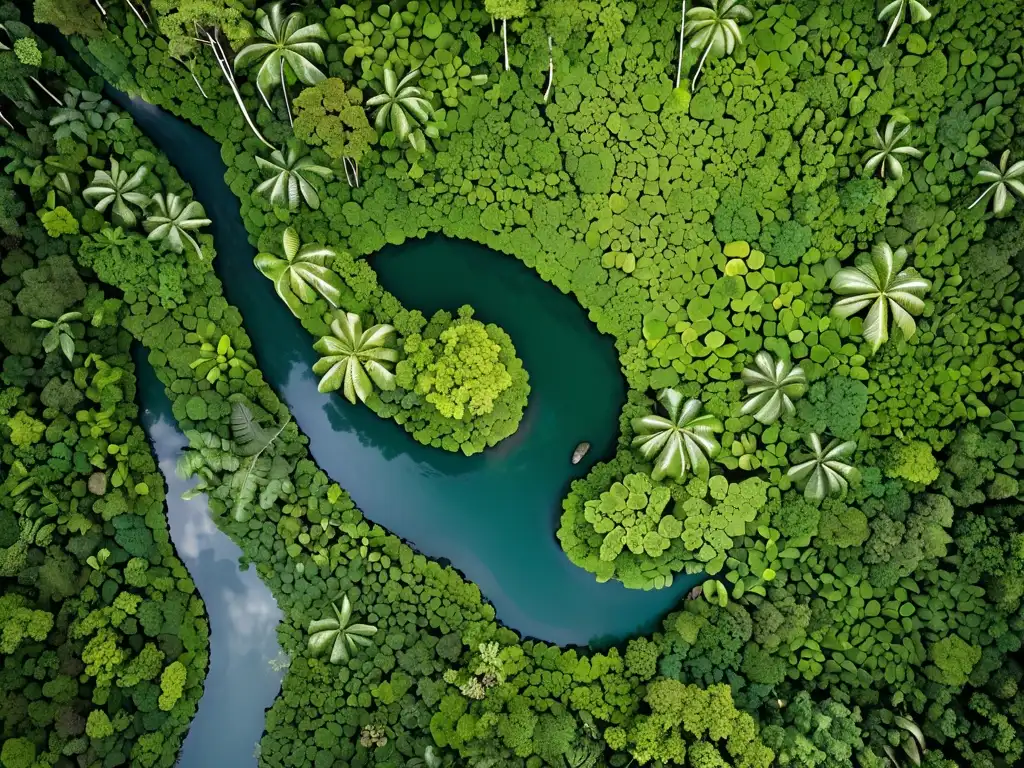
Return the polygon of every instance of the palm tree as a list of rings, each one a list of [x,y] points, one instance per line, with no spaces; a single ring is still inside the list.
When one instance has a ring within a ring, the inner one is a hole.
[[[876,127],[873,132],[873,148],[864,154],[865,168],[869,173],[873,173],[876,169],[880,169],[882,178],[886,177],[887,170],[892,178],[898,181],[902,180],[903,174],[903,168],[899,155],[906,155],[918,158],[922,157],[923,153],[912,146],[899,144],[910,131],[910,125],[905,126],[897,133],[895,132],[897,119],[890,119],[882,136]]]
[[[56,321],[40,319],[32,323],[33,327],[43,329],[49,329],[43,340],[43,348],[46,353],[52,353],[59,346],[70,363],[73,359],[75,349],[74,336],[70,324],[81,319],[82,315],[78,312],[63,313]]]
[[[708,56],[713,53],[717,57],[731,54],[737,44],[742,42],[743,35],[738,23],[752,20],[752,13],[737,0],[707,0],[708,5],[694,7],[685,12],[685,25],[694,36],[688,47],[703,51],[691,84],[691,90],[695,89],[696,84]]]
[[[312,621],[307,631],[310,635],[307,647],[314,656],[320,656],[330,648],[329,660],[332,665],[350,661],[350,655],[357,652],[360,646],[367,647],[373,645],[369,638],[377,634],[378,628],[367,624],[350,624],[352,608],[349,598],[345,594],[340,611],[333,601],[331,607],[335,615],[324,619]]]
[[[299,150],[289,146],[287,159],[280,150],[274,150],[268,159],[257,156],[256,161],[260,170],[271,175],[256,188],[255,193],[268,195],[271,205],[277,207],[283,207],[286,203],[290,211],[296,211],[302,198],[311,209],[319,209],[320,202],[316,189],[306,178],[306,174],[315,174],[327,180],[333,173],[329,168],[314,163],[310,155],[300,156]]]
[[[64,103],[49,121],[49,126],[58,128],[54,133],[54,139],[76,136],[83,141],[88,141],[90,132],[110,127],[116,119],[112,103],[102,98],[100,94],[89,91],[83,91],[70,86],[64,94]]]
[[[684,402],[682,393],[667,387],[658,394],[658,400],[665,409],[667,417],[654,414],[632,419],[631,424],[636,436],[631,443],[645,460],[654,460],[653,480],[660,480],[666,477],[681,481],[689,468],[695,475],[706,477],[710,470],[709,459],[717,455],[722,448],[713,434],[723,429],[720,420],[711,414],[699,415],[703,405],[696,398]]]
[[[392,69],[384,68],[384,92],[369,99],[366,103],[368,107],[377,107],[374,116],[376,129],[381,133],[389,127],[400,143],[408,139],[415,151],[424,152],[426,146],[423,134],[417,124],[425,126],[426,135],[437,139],[438,133],[435,127],[428,124],[433,114],[433,108],[428,100],[424,98],[421,90],[412,84],[419,75],[419,70],[413,70],[399,81]]]
[[[115,225],[134,226],[138,217],[128,204],[144,209],[150,201],[150,196],[136,190],[141,186],[148,172],[148,168],[144,165],[139,167],[130,178],[126,171],[121,170],[117,158],[111,158],[111,171],[98,170],[94,175],[91,185],[83,191],[83,197],[88,202],[96,201],[93,208],[102,213],[113,203],[112,216]]]
[[[257,11],[258,28],[256,32],[258,39],[242,48],[235,57],[234,64],[236,68],[254,61],[262,60],[257,75],[257,88],[267,107],[272,108],[265,90],[280,83],[290,124],[293,119],[288,97],[285,73],[286,63],[301,83],[312,85],[325,79],[325,75],[316,65],[325,65],[325,58],[319,40],[326,41],[330,39],[324,27],[319,23],[305,25],[305,14],[298,10],[283,16],[283,0],[279,0],[269,5],[269,12]]]
[[[805,393],[807,389],[806,375],[800,366],[784,360],[775,361],[770,353],[763,351],[755,355],[754,368],[745,368],[740,376],[747,387],[748,398],[741,410],[742,415],[753,414],[755,419],[764,424],[772,424],[783,415],[789,416],[796,412],[792,401]]]
[[[344,397],[354,404],[357,398],[363,402],[372,394],[374,384],[385,390],[395,389],[395,376],[387,365],[398,361],[398,350],[388,345],[395,328],[387,324],[377,324],[364,331],[358,314],[337,312],[331,324],[332,335],[322,337],[314,345],[314,349],[323,356],[313,367],[314,373],[323,374],[317,390],[324,393],[343,388]]]
[[[345,287],[339,275],[331,270],[329,265],[337,255],[332,248],[324,246],[302,246],[295,230],[289,226],[282,235],[283,258],[271,253],[259,253],[254,259],[254,264],[263,275],[273,281],[278,295],[296,316],[300,316],[302,305],[314,302],[319,294],[334,308],[339,308],[341,296]]]
[[[194,248],[198,256],[202,258],[201,247],[189,232],[211,224],[211,220],[205,217],[205,210],[201,203],[193,200],[186,203],[181,196],[171,193],[164,195],[158,192],[152,199],[156,211],[148,215],[143,226],[149,234],[147,240],[163,242],[175,253],[182,253],[186,241]]]
[[[884,21],[892,15],[892,21],[882,47],[888,45],[893,36],[908,14],[912,23],[927,21],[932,17],[932,13],[918,0],[893,0],[879,12],[878,21]]]
[[[871,344],[873,352],[889,339],[889,314],[891,311],[893,322],[908,340],[917,331],[913,315],[920,314],[924,308],[923,296],[931,288],[931,281],[919,275],[913,268],[903,269],[907,256],[906,248],[900,247],[894,252],[886,242],[874,245],[870,259],[860,256],[854,267],[841,268],[833,277],[830,286],[833,292],[843,297],[833,306],[832,314],[845,319],[870,306],[863,328],[863,336]]]
[[[823,448],[820,436],[812,432],[805,439],[810,451],[809,458],[791,467],[786,475],[797,483],[803,483],[805,499],[818,503],[831,494],[844,491],[850,482],[854,482],[860,474],[847,462],[857,445],[854,441],[841,442],[835,439]]]
[[[972,180],[974,184],[984,183],[988,185],[981,195],[969,206],[969,210],[973,208],[985,198],[990,192],[994,192],[992,211],[997,216],[1004,215],[1012,209],[1015,203],[1015,199],[1011,192],[1024,198],[1024,161],[1019,161],[1009,166],[1010,152],[1007,150],[1002,153],[998,166],[986,160],[982,162],[981,168]]]

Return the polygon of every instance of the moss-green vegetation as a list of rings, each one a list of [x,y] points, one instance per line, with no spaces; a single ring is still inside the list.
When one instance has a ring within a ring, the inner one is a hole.
[[[295,63],[232,73],[226,50],[282,35],[280,9],[260,16],[235,3],[154,0],[155,29],[144,34],[129,7],[110,9],[105,34],[82,8],[78,47],[109,80],[181,114],[220,142],[251,239],[267,255],[262,268],[312,335],[329,338],[337,309],[395,329],[400,359],[365,402],[432,446],[475,452],[515,431],[528,387],[507,335],[462,313],[425,319],[384,292],[363,256],[432,231],[475,240],[515,256],[581,302],[599,328],[615,337],[630,390],[618,454],[572,486],[557,536],[574,564],[634,588],[662,588],[680,571],[708,573],[702,598],[685,601],[653,636],[601,654],[561,651],[501,629],[475,588],[370,524],[310,461],[302,438],[255,367],[239,314],[224,301],[205,234],[198,250],[145,239],[135,222],[154,193],[189,194],[124,117],[89,100],[66,105],[90,114],[59,137],[45,131],[52,88],[69,95],[51,52],[13,43],[29,35],[13,21],[1,76],[16,110],[5,106],[7,175],[0,189],[0,225],[20,245],[2,263],[13,289],[3,302],[4,386],[19,389],[39,345],[31,321],[78,310],[102,281],[125,303],[89,306],[145,344],[192,444],[183,468],[200,477],[220,525],[238,540],[285,610],[282,641],[293,660],[261,746],[264,765],[626,765],[863,766],[910,763],[923,745],[929,767],[1014,765],[1024,754],[1020,651],[1024,564],[1021,542],[1022,392],[1019,211],[1024,33],[1013,1],[930,9],[919,3],[699,3],[685,14],[663,2],[429,3],[304,8],[305,37],[318,40]],[[116,439],[103,459],[121,496],[109,514],[115,544],[135,559],[144,527],[126,526],[135,455]],[[17,391],[3,433],[11,455],[37,445],[49,429]],[[81,652],[87,675],[114,680],[115,629],[101,625]],[[4,712],[4,764],[27,765],[48,746],[40,729],[25,737]],[[13,634],[52,636],[33,593],[6,605]],[[165,665],[152,711],[181,706],[180,668]],[[115,706],[86,723],[90,750],[118,729]],[[134,749],[147,749],[162,724],[136,717]],[[77,374],[54,385],[50,398],[89,397]],[[105,434],[114,415],[94,408],[81,429]],[[83,345],[84,322],[69,319],[65,336]],[[300,261],[298,241],[333,253]],[[337,356],[352,371],[358,338]],[[33,384],[45,404],[53,373]],[[351,112],[371,108],[374,130]]]
[[[82,236],[67,228],[56,238],[42,211],[26,216],[10,208],[12,214],[1,227],[4,246],[0,283],[0,337],[2,341],[0,385],[0,648],[2,700],[0,707],[0,763],[6,768],[64,764],[172,766],[185,731],[197,708],[207,667],[209,630],[202,601],[170,542],[165,509],[165,487],[138,421],[134,365],[128,353],[132,335],[121,325],[128,306],[121,295],[71,259]],[[2,151],[9,162],[54,173],[58,167],[36,154],[45,144],[10,135]],[[95,151],[105,156],[123,136],[103,138],[92,128]],[[59,68],[42,76],[82,86],[75,74]],[[80,200],[69,204],[86,221],[86,203]],[[62,139],[66,148],[77,142],[70,137]]]

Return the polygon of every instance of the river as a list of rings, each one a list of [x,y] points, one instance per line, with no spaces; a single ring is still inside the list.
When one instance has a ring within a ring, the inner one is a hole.
[[[183,561],[205,603],[210,623],[210,664],[198,710],[184,741],[178,765],[182,768],[256,765],[251,756],[264,731],[264,711],[271,706],[279,690],[282,673],[269,665],[280,653],[275,630],[282,616],[273,596],[253,568],[239,571],[240,548],[213,524],[204,495],[185,502],[181,494],[195,483],[177,478],[174,466],[187,441],[176,425],[169,400],[151,367],[135,347],[139,391],[142,396],[141,420],[168,486],[167,504],[170,533],[179,558]]]
[[[653,629],[700,577],[680,576],[671,588],[647,592],[627,590],[618,583],[598,584],[590,573],[571,565],[554,538],[562,500],[572,479],[584,475],[596,460],[613,455],[625,390],[612,338],[599,333],[573,298],[560,292],[518,261],[476,244],[436,236],[386,249],[371,259],[383,285],[407,305],[429,315],[436,309],[472,304],[479,319],[500,324],[510,335],[530,375],[531,396],[519,431],[497,446],[471,458],[420,445],[398,425],[338,396],[317,393],[312,340],[255,267],[236,198],[225,183],[219,145],[197,130],[148,103],[110,92],[176,167],[207,211],[218,254],[215,265],[229,301],[240,309],[263,375],[287,404],[301,429],[309,436],[311,452],[320,467],[349,492],[367,518],[386,527],[428,556],[448,561],[478,586],[501,622],[525,635],[551,642],[601,648]],[[200,505],[169,500],[172,537],[206,601],[212,626],[211,670],[203,700],[179,764],[185,768],[249,762],[236,750],[223,762],[208,762],[225,723],[256,719],[220,701],[221,688],[247,678],[253,666],[234,663],[235,643],[250,635],[251,614],[237,610],[240,601],[254,600],[263,632],[279,619],[267,604],[270,594],[251,572],[242,574],[224,564],[237,557],[238,548],[209,521]],[[139,391],[148,431],[165,469],[184,440],[171,424],[163,388],[139,354]],[[245,708],[262,712],[278,689],[272,674],[263,689],[243,695]],[[574,446],[585,439],[594,447],[581,465],[569,464]],[[270,674],[266,660],[273,650],[261,645],[258,664]],[[181,483],[171,483],[171,495],[180,494]],[[191,740],[211,746],[190,748]]]

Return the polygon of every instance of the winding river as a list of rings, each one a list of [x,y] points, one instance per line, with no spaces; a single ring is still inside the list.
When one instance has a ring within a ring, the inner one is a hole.
[[[282,673],[270,666],[280,653],[276,631],[282,615],[272,595],[253,568],[240,572],[238,565],[242,550],[213,524],[204,495],[185,502],[180,496],[194,483],[176,477],[175,462],[188,441],[179,430],[171,410],[171,404],[140,347],[134,349],[140,395],[143,400],[141,423],[149,436],[161,470],[166,479],[169,528],[178,556],[185,564],[206,605],[211,631],[210,665],[206,677],[203,697],[183,744],[178,764],[182,768],[257,765],[252,756],[264,730],[265,710],[270,707],[279,690]]]
[[[448,561],[479,586],[502,622],[520,633],[554,643],[604,647],[653,628],[699,578],[682,576],[672,588],[650,592],[630,591],[615,583],[597,584],[592,575],[570,564],[553,534],[570,481],[613,452],[625,389],[612,339],[599,333],[575,300],[548,284],[519,261],[470,242],[434,237],[388,248],[371,259],[385,289],[426,314],[472,303],[480,320],[499,323],[510,335],[530,375],[531,398],[519,431],[496,447],[470,458],[419,445],[398,425],[336,395],[320,395],[311,367],[317,358],[309,336],[256,269],[236,199],[225,183],[219,145],[196,129],[144,101],[110,92],[177,168],[211,218],[218,256],[215,264],[229,301],[240,309],[264,378],[276,389],[309,439],[317,463],[349,493],[365,515],[403,538],[425,555]],[[275,649],[253,641],[253,634],[267,634],[279,619],[268,592],[254,575],[225,566],[239,549],[209,522],[201,505],[179,501],[181,485],[170,473],[171,535],[206,601],[212,626],[211,673],[180,766],[243,764],[262,727],[262,710],[271,704],[278,682],[266,662]],[[139,354],[139,394],[146,413],[145,424],[165,470],[185,441],[174,427],[161,384]],[[235,722],[250,722],[249,730],[233,736],[234,752],[219,763],[210,760]],[[569,464],[573,448],[581,440],[591,441],[593,449],[579,466]],[[259,629],[253,629],[251,614],[235,610],[240,601],[258,605]],[[236,685],[245,680],[234,710],[220,689]],[[252,663],[235,664],[235,655],[249,653],[263,671],[251,682]]]

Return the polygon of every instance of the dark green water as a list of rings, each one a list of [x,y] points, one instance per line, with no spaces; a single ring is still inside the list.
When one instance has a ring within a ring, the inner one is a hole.
[[[579,305],[518,261],[475,244],[436,237],[388,249],[371,259],[385,287],[410,306],[426,312],[471,303],[482,321],[498,323],[508,331],[530,375],[531,398],[519,432],[494,448],[470,458],[419,445],[399,426],[337,396],[318,394],[311,366],[317,359],[310,336],[275,295],[272,284],[251,265],[255,250],[249,245],[236,199],[222,179],[225,169],[215,142],[176,118],[140,100],[121,100],[144,132],[166,153],[206,208],[217,247],[216,267],[230,302],[240,308],[262,373],[281,396],[310,440],[316,462],[345,488],[370,520],[381,524],[429,556],[446,559],[479,586],[503,623],[525,635],[556,643],[604,646],[653,628],[698,578],[680,578],[672,588],[653,592],[630,591],[616,583],[600,584],[568,561],[554,536],[562,499],[572,478],[584,475],[593,462],[613,451],[625,389],[612,339],[597,332]],[[574,467],[568,459],[581,439],[594,445],[585,461]],[[147,404],[151,394],[145,386],[141,396]]]

